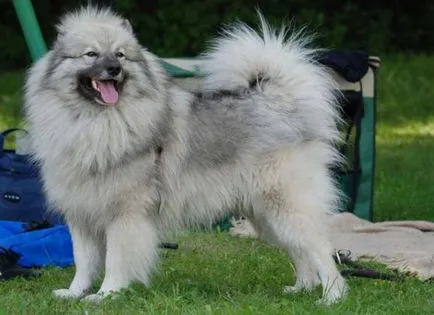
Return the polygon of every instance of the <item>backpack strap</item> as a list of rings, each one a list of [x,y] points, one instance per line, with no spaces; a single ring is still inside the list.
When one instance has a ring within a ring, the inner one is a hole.
[[[336,263],[340,265],[347,265],[349,268],[341,270],[341,275],[347,278],[351,276],[356,277],[394,281],[400,281],[404,279],[404,277],[397,273],[386,273],[377,271],[373,269],[367,268],[360,264],[355,262],[351,258],[351,252],[348,250],[338,250],[333,256]]]
[[[10,134],[18,131],[25,132],[27,134],[29,133],[25,130],[20,128],[11,128],[6,130],[5,130],[1,133],[0,134],[0,153],[3,152],[4,145],[4,141],[6,137]]]
[[[361,166],[360,159],[360,147],[361,123],[364,113],[364,105],[362,92],[360,91],[347,90],[343,92],[342,106],[343,116],[344,119],[348,124],[343,145],[339,149],[341,156],[348,156],[348,149],[350,142],[350,137],[354,128],[355,130],[355,141],[352,165],[353,165],[352,178],[349,192],[350,204],[347,210],[354,213],[358,193],[359,179],[359,175]]]

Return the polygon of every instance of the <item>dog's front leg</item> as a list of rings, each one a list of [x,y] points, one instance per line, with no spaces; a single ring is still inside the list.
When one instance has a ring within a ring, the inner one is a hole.
[[[96,294],[89,295],[83,299],[86,301],[97,302],[109,295],[129,286],[132,281],[139,281],[146,285],[149,283],[151,273],[155,266],[158,255],[157,254],[158,241],[157,234],[151,220],[143,214],[130,214],[126,211],[114,220],[106,229],[106,242],[107,246],[105,266],[105,276],[100,289]]]
[[[95,279],[102,264],[104,257],[104,242],[103,238],[90,232],[83,226],[76,224],[68,224],[72,238],[74,258],[76,270],[75,275],[68,289],[62,289],[54,290],[53,293],[56,297],[63,298],[79,298],[85,295],[92,285],[93,280]]]

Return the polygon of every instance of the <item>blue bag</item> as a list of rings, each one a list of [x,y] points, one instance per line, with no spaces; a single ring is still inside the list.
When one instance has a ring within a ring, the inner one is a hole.
[[[74,264],[72,241],[69,231],[66,225],[56,225],[38,229],[29,229],[22,222],[4,221],[0,221],[0,247],[17,254],[17,265],[26,268],[54,266],[62,268],[70,266]]]
[[[25,222],[34,221],[42,221],[47,220],[52,223],[60,223],[60,219],[56,215],[47,212],[45,197],[42,190],[42,185],[40,181],[38,169],[35,163],[31,161],[30,157],[26,155],[17,154],[15,150],[8,150],[4,149],[5,136],[18,131],[25,132],[25,130],[14,128],[0,133],[0,220],[17,221]]]

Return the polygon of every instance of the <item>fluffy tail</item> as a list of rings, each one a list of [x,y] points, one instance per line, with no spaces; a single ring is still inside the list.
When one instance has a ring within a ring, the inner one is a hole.
[[[290,32],[289,28],[283,27],[279,30],[273,29],[265,20],[262,15],[258,12],[261,27],[259,33],[243,23],[238,23],[231,27],[224,30],[222,36],[216,40],[209,50],[204,55],[204,69],[208,76],[204,80],[204,88],[209,90],[224,89],[254,89],[266,96],[275,97],[286,102],[290,108],[309,120],[309,124],[316,130],[318,134],[331,140],[337,140],[339,135],[336,125],[339,116],[337,111],[336,92],[336,83],[325,68],[314,60],[318,50],[308,48],[311,38],[300,31]]]

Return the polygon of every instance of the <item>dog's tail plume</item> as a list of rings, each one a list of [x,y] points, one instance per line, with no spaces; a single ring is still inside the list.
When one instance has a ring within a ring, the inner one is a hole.
[[[305,34],[304,30],[294,30],[290,27],[284,26],[280,29],[273,29],[266,21],[259,11],[260,31],[256,32],[248,26],[239,22],[234,25],[223,30],[223,34],[212,45],[208,51],[204,53],[204,71],[207,75],[204,80],[204,89],[209,90],[220,90],[247,89],[254,90],[266,96],[276,97],[282,101],[286,101],[293,110],[295,105],[308,117],[317,118],[318,127],[324,126],[326,135],[337,136],[335,130],[338,117],[336,102],[336,83],[326,68],[316,61],[319,50],[308,48],[312,38]]]

